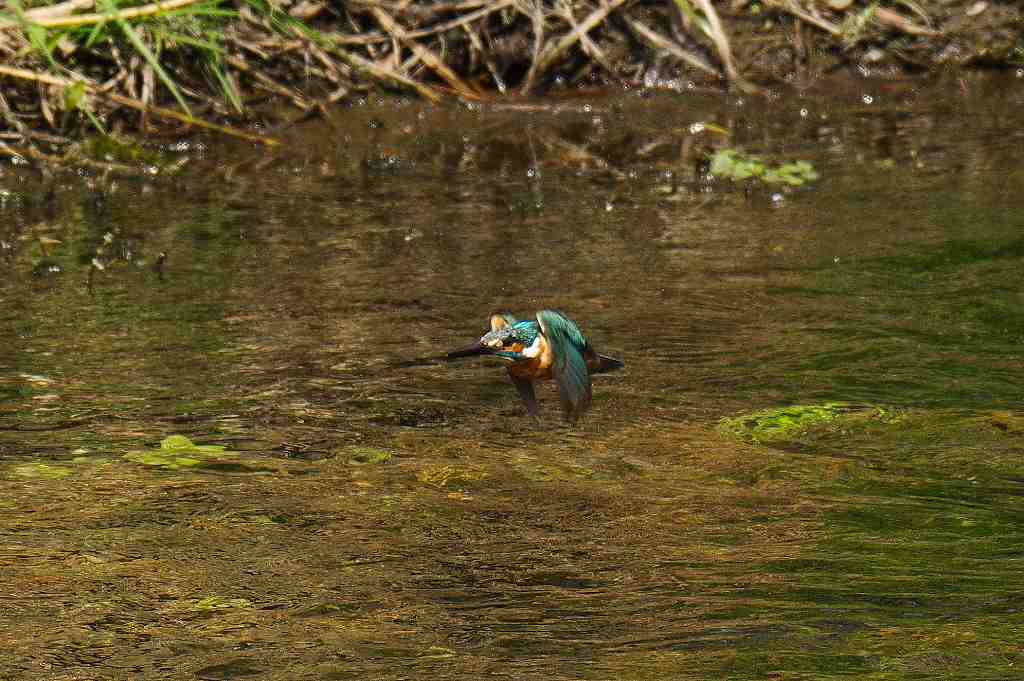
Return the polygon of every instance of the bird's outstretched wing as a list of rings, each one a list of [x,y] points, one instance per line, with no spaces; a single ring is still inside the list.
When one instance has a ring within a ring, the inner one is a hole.
[[[561,313],[550,310],[542,310],[535,315],[552,353],[552,374],[558,385],[564,417],[573,424],[589,406],[591,401],[591,380],[583,353],[587,346],[587,341],[575,324]]]

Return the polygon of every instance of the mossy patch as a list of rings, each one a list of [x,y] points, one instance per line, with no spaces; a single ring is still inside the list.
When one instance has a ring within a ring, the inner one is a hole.
[[[472,482],[480,481],[488,476],[487,472],[479,468],[447,465],[433,465],[425,467],[417,472],[416,477],[418,481],[426,485],[440,489]]]
[[[199,468],[242,468],[248,470],[254,470],[236,461],[230,460],[239,453],[228,450],[222,445],[196,445],[189,438],[179,435],[173,435],[162,440],[159,448],[148,450],[133,450],[124,455],[124,459],[149,466],[172,470]]]
[[[841,403],[827,403],[818,405],[797,405],[763,410],[752,413],[720,419],[717,429],[719,433],[730,438],[748,442],[763,443],[791,440],[810,431],[823,427],[834,428],[838,426],[851,427],[864,421],[894,423],[902,419],[901,414],[894,410],[882,407],[871,407]]]
[[[989,422],[999,430],[1009,434],[1018,435],[1024,435],[1024,416],[1006,411],[993,411],[989,417]]]
[[[391,461],[393,457],[392,453],[382,449],[370,447],[355,447],[347,450],[347,462],[352,465],[364,465],[385,464]]]
[[[231,609],[247,609],[253,607],[252,601],[242,598],[229,598],[218,596],[209,596],[209,597],[197,600],[193,602],[190,609],[196,611],[205,611]]]
[[[67,467],[43,463],[28,463],[15,466],[11,469],[14,475],[26,478],[51,479],[60,479],[66,477],[72,473],[71,469]]]

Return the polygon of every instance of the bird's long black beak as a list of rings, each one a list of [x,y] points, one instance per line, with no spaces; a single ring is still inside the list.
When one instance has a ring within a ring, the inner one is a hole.
[[[493,349],[478,342],[471,345],[470,346],[447,353],[446,358],[450,360],[464,357],[468,357],[489,354],[493,354]]]

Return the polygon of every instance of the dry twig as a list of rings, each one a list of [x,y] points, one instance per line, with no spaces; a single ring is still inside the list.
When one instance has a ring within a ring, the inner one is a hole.
[[[640,38],[657,49],[665,50],[683,62],[715,77],[721,77],[720,73],[700,56],[685,50],[674,41],[659,34],[638,20],[630,18],[626,22]]]
[[[82,26],[110,21],[119,21],[137,18],[184,7],[200,1],[201,0],[168,0],[139,7],[130,8],[111,13],[92,13],[73,15],[62,14],[56,16],[39,13],[34,15],[29,12],[25,12],[25,18],[34,24],[46,28],[64,28]],[[7,28],[11,26],[17,26],[17,22],[9,22],[0,23],[0,28]]]
[[[544,74],[553,64],[560,57],[574,44],[579,41],[581,36],[593,29],[604,20],[616,9],[624,4],[627,0],[611,0],[593,11],[588,17],[569,33],[543,49],[540,55],[535,56],[534,61],[522,87],[522,92],[528,92],[532,89],[535,79]]]
[[[374,8],[371,12],[384,30],[395,37],[396,41],[403,43],[421,60],[447,82],[463,99],[480,100],[480,93],[466,84],[436,55],[429,49],[409,38],[404,29],[395,22],[390,15],[379,8]],[[397,48],[394,53],[398,54]]]
[[[744,92],[751,93],[758,91],[758,88],[744,79],[736,67],[728,37],[726,35],[718,15],[710,0],[694,0],[706,17],[711,39],[714,44],[730,82]]]

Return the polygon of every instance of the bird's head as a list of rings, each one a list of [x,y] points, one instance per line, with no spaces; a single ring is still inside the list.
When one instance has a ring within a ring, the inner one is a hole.
[[[515,320],[510,314],[495,314],[490,319],[491,330],[470,346],[447,353],[447,359],[454,359],[464,357],[493,354],[503,351],[510,351],[522,344],[521,331],[515,327]]]

